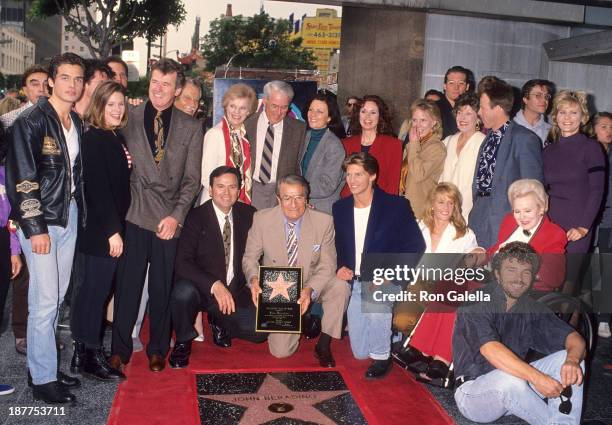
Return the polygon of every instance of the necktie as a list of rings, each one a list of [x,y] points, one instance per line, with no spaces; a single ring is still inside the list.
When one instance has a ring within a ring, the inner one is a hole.
[[[288,222],[289,230],[287,238],[287,245],[288,265],[291,267],[295,267],[297,260],[297,255],[298,245],[297,236],[295,230],[295,226],[296,224],[292,222]]]
[[[223,241],[225,258],[225,262],[226,270],[228,269],[230,262],[231,238],[231,228],[229,220],[229,215],[225,215],[225,221],[223,229]]]
[[[264,147],[261,160],[260,172],[259,177],[261,182],[265,184],[270,182],[271,178],[272,161],[272,157],[274,146],[274,130],[271,123],[268,128],[266,133]]]
[[[242,166],[243,160],[241,144],[241,136],[240,131],[237,129],[231,131],[230,135],[231,143],[231,157],[232,161],[236,168],[240,168]]]
[[[164,138],[164,129],[163,124],[162,115],[161,111],[157,111],[154,121],[155,147],[154,157],[156,164],[160,163],[164,156],[165,145]]]

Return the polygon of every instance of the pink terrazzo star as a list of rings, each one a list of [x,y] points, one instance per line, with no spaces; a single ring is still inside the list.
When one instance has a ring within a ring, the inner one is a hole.
[[[265,379],[257,393],[221,395],[207,395],[199,397],[239,405],[247,408],[240,420],[239,424],[247,425],[262,424],[283,417],[298,419],[324,425],[335,425],[337,424],[313,406],[318,403],[349,392],[348,390],[332,391],[292,391],[285,385],[277,379],[269,375]],[[277,413],[269,410],[271,404],[290,404],[294,409],[288,412]]]

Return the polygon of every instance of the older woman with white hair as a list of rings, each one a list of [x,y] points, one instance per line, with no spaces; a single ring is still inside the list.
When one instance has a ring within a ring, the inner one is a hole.
[[[205,133],[202,154],[202,168],[201,179],[203,188],[201,204],[210,199],[209,188],[209,177],[211,172],[218,167],[224,165],[239,169],[241,176],[241,184],[239,200],[248,204],[251,204],[251,188],[252,184],[251,173],[251,149],[249,141],[246,137],[244,122],[257,107],[257,97],[255,92],[249,85],[239,83],[231,86],[223,96],[222,103],[224,115],[218,124]]]
[[[487,253],[491,256],[508,243],[516,241],[525,242],[532,246],[541,257],[541,264],[534,283],[533,290],[547,292],[558,289],[563,284],[565,273],[565,259],[564,255],[567,243],[566,232],[558,225],[552,222],[547,216],[548,206],[548,196],[543,186],[539,181],[532,179],[520,179],[511,184],[508,190],[508,197],[512,210],[503,220],[499,230],[497,243],[488,249]]]

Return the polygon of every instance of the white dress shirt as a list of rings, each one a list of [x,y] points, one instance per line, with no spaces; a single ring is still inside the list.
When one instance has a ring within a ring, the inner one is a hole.
[[[231,233],[230,249],[229,264],[227,269],[226,280],[226,284],[228,287],[234,276],[233,258],[234,254],[234,231],[232,213],[231,208],[228,214],[227,214],[229,218]],[[226,214],[217,207],[213,201],[212,203],[219,225],[222,238],[223,238],[223,229],[225,225],[225,218]]]
[[[261,182],[259,175],[267,130],[270,123],[264,110],[259,116],[257,126],[256,158],[253,170],[253,180]],[[279,158],[280,154],[283,130],[283,119],[279,123],[273,124],[274,134],[274,145],[272,155],[271,177],[269,183],[274,183],[276,179]]]

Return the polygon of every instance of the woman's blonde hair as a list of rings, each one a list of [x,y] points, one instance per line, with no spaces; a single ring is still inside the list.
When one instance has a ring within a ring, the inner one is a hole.
[[[414,102],[411,105],[408,118],[408,133],[409,135],[412,128],[412,119],[413,115],[416,110],[420,110],[427,113],[435,121],[432,131],[433,136],[439,140],[442,138],[443,132],[443,127],[441,115],[440,111],[437,105],[433,102],[429,101],[425,99],[419,99]]]
[[[231,100],[244,98],[248,99],[249,109],[249,114],[253,113],[257,108],[258,103],[257,100],[257,96],[253,88],[243,83],[238,83],[229,87],[223,96],[222,101],[222,106],[224,110],[225,110]]]
[[[549,136],[550,142],[557,142],[562,134],[557,122],[557,114],[561,108],[569,104],[573,104],[578,105],[581,111],[581,121],[580,132],[589,120],[589,113],[587,103],[587,97],[586,92],[582,91],[560,90],[555,96],[553,100],[553,105],[551,113],[552,121],[552,125]]]
[[[467,233],[467,225],[462,214],[462,196],[457,186],[449,182],[440,182],[431,190],[425,203],[424,213],[421,219],[432,233],[434,229],[434,219],[433,208],[437,195],[446,195],[453,201],[454,205],[450,220],[450,223],[455,227],[456,231],[455,239],[462,237]]]
[[[125,110],[119,126],[110,126],[105,120],[105,108],[111,96],[117,92],[121,93],[124,97],[124,102],[126,95],[126,90],[122,85],[114,81],[106,81],[99,84],[94,93],[84,116],[84,120],[94,127],[105,130],[111,130],[125,127],[128,119],[127,102],[125,102]]]
[[[508,189],[508,199],[512,208],[514,202],[517,198],[521,198],[531,194],[535,197],[537,203],[542,209],[545,214],[548,210],[548,196],[543,185],[540,181],[533,179],[520,179],[511,184]]]

